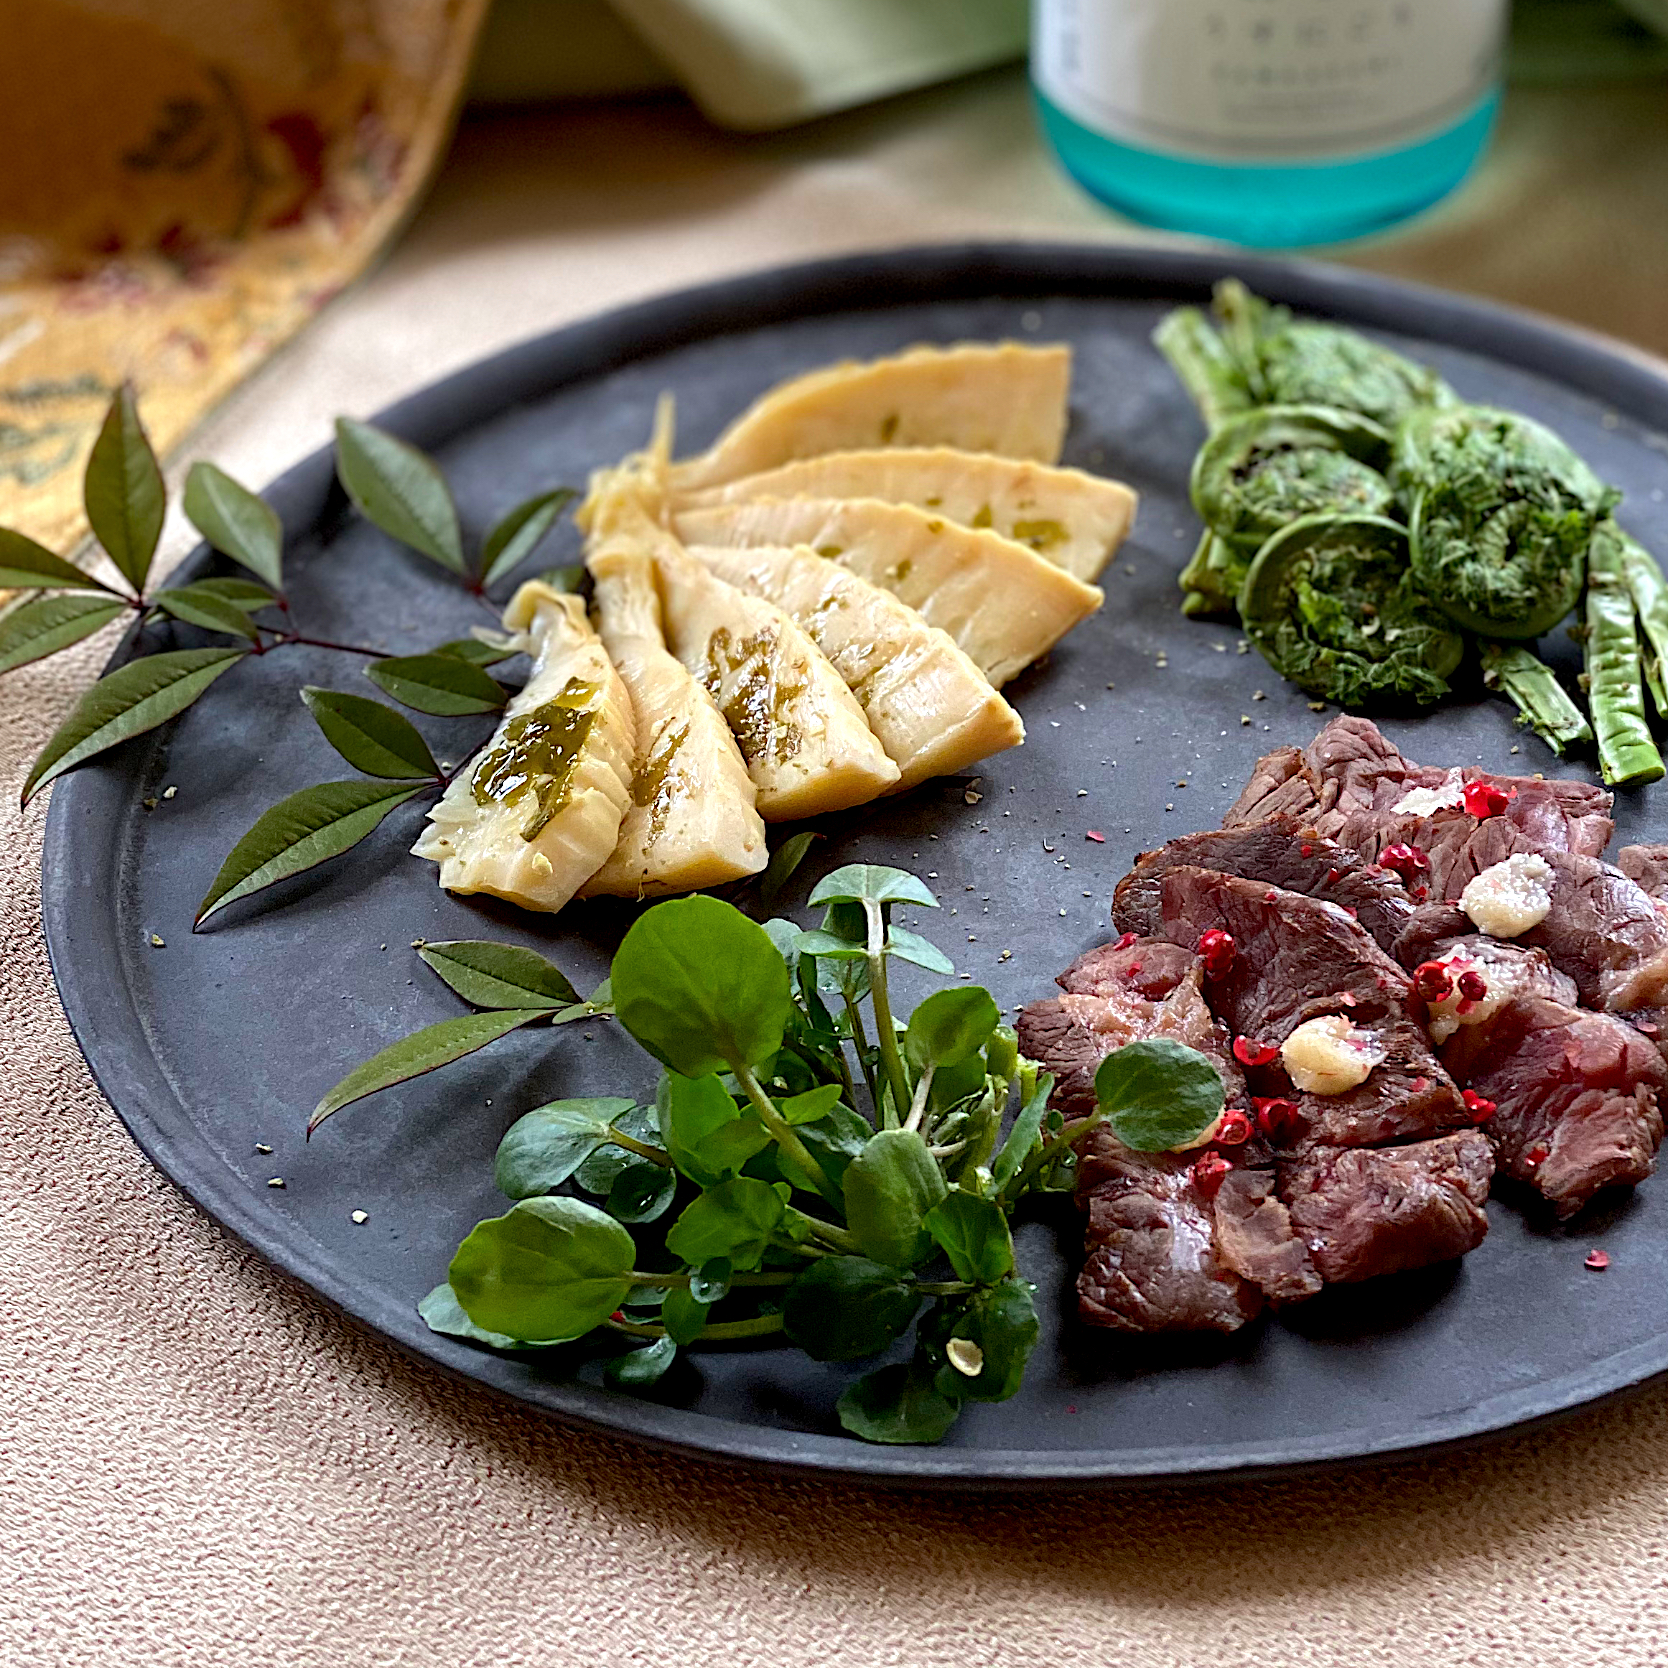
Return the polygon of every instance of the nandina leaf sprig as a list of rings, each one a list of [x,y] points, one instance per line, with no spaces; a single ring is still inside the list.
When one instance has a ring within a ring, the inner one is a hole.
[[[405,656],[310,635],[297,625],[284,585],[282,524],[273,508],[212,462],[193,464],[182,497],[186,516],[204,539],[243,571],[172,586],[150,586],[166,508],[166,488],[130,386],[118,390],[89,458],[83,490],[89,525],[120,578],[110,584],[16,531],[0,528],[0,588],[30,593],[0,613],[0,674],[64,650],[125,615],[135,622],[134,657],[90,686],[38,756],[21,789],[24,803],[67,770],[182,713],[240,660],[294,647],[359,656],[372,683],[412,711],[447,717],[497,713],[510,694],[487,670],[517,652],[513,646],[461,636],[425,653]],[[228,857],[200,907],[197,924],[231,903],[349,850],[406,801],[450,780],[421,734],[401,714],[373,699],[309,685],[300,692],[328,741],[370,781],[330,782],[293,794],[264,814]],[[409,443],[364,422],[345,418],[338,423],[337,470],[345,491],[370,521],[458,576],[476,597],[531,558],[573,495],[566,487],[545,491],[515,506],[487,532],[473,560],[466,553],[452,496],[437,465]],[[212,647],[163,647],[170,621],[223,639]]]

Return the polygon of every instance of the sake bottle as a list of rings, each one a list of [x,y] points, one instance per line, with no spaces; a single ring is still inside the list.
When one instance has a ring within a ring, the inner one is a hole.
[[[1463,179],[1486,145],[1497,107],[1508,0],[1033,0],[1031,74],[1042,128],[1067,170],[1096,197],[1139,221],[1250,245],[1289,246],[1337,241],[1392,224],[1439,200]]]

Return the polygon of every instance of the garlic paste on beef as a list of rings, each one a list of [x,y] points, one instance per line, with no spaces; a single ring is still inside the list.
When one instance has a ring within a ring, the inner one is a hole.
[[[1324,1095],[1341,1094],[1362,1084],[1386,1054],[1375,1032],[1357,1029],[1345,1015],[1331,1015],[1311,1019],[1296,1027],[1281,1044],[1281,1059],[1292,1082],[1299,1090]]]
[[[1516,853],[1482,871],[1467,884],[1460,895],[1459,907],[1480,931],[1496,938],[1511,939],[1539,925],[1550,912],[1553,869],[1541,855],[1527,853]]]

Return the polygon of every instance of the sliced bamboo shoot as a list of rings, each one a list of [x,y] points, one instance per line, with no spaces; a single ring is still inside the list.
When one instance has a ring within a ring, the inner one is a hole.
[[[1054,464],[1063,442],[1071,358],[1068,346],[1005,343],[915,347],[897,355],[866,362],[847,361],[796,377],[763,394],[729,426],[707,453],[672,466],[670,481],[675,493],[689,492],[760,472],[797,459],[856,448],[946,446]]]
[[[1138,496],[1125,484],[1081,471],[944,447],[841,451],[788,463],[768,471],[688,494],[678,507],[689,509],[767,498],[866,498],[910,504],[965,526],[989,529],[1024,545],[1084,582],[1093,582],[1130,531]]]
[[[727,585],[665,535],[655,557],[668,647],[712,695],[735,736],[757,792],[757,811],[767,822],[808,817],[866,802],[895,787],[901,774],[870,729],[858,702],[809,636],[776,605]]]
[[[533,910],[558,911],[611,855],[631,798],[634,719],[627,691],[587,619],[582,601],[536,580],[520,586],[503,615],[507,630],[523,633],[534,664],[531,678],[509,706],[490,742],[436,803],[413,853],[439,864],[441,886],[456,893],[487,892]]]
[[[870,500],[766,500],[680,512],[673,519],[678,534],[688,545],[737,547],[805,545],[898,597],[955,641],[996,688],[1042,654],[1103,602],[1103,594],[1011,540],[989,531],[966,528],[913,506]]]
[[[653,896],[717,885],[761,871],[768,860],[764,826],[755,809],[755,789],[735,740],[708,692],[665,647],[653,560],[636,540],[614,539],[589,556],[599,634],[630,695],[636,721],[636,746],[631,805],[624,818],[615,852],[581,890],[581,895]]]
[[[808,549],[704,549],[698,556],[716,575],[739,589],[775,603],[802,625],[856,696],[872,730],[900,771],[897,792],[934,776],[952,773],[1024,741],[1021,719],[952,640],[895,597]]]

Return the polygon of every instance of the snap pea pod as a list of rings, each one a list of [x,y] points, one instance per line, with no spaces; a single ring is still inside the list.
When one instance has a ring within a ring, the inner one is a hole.
[[[1520,708],[1519,722],[1542,737],[1558,757],[1570,746],[1593,741],[1593,731],[1582,713],[1548,666],[1523,645],[1486,641],[1480,645],[1484,684],[1507,694]]]
[[[1652,739],[1646,715],[1634,601],[1627,582],[1623,550],[1625,535],[1607,517],[1594,532],[1588,558],[1585,641],[1587,690],[1603,780],[1608,786],[1640,784],[1661,779],[1665,772],[1662,758]]]
[[[1668,656],[1668,582],[1655,558],[1639,543],[1618,529],[1623,570],[1649,649],[1644,658],[1644,674],[1658,715],[1668,717],[1668,690],[1663,686],[1662,663]]]
[[[1422,589],[1456,624],[1490,638],[1529,640],[1553,628],[1580,600],[1594,527],[1617,497],[1557,435],[1530,419],[1505,411],[1473,406],[1415,412],[1398,428],[1389,477],[1410,523],[1413,573]]]
[[[1383,517],[1319,515],[1301,518],[1266,541],[1251,564],[1240,593],[1239,608],[1247,636],[1276,670],[1304,688],[1351,709],[1437,701],[1449,692],[1448,679],[1463,658],[1465,640],[1414,588],[1409,570],[1407,529]]]

